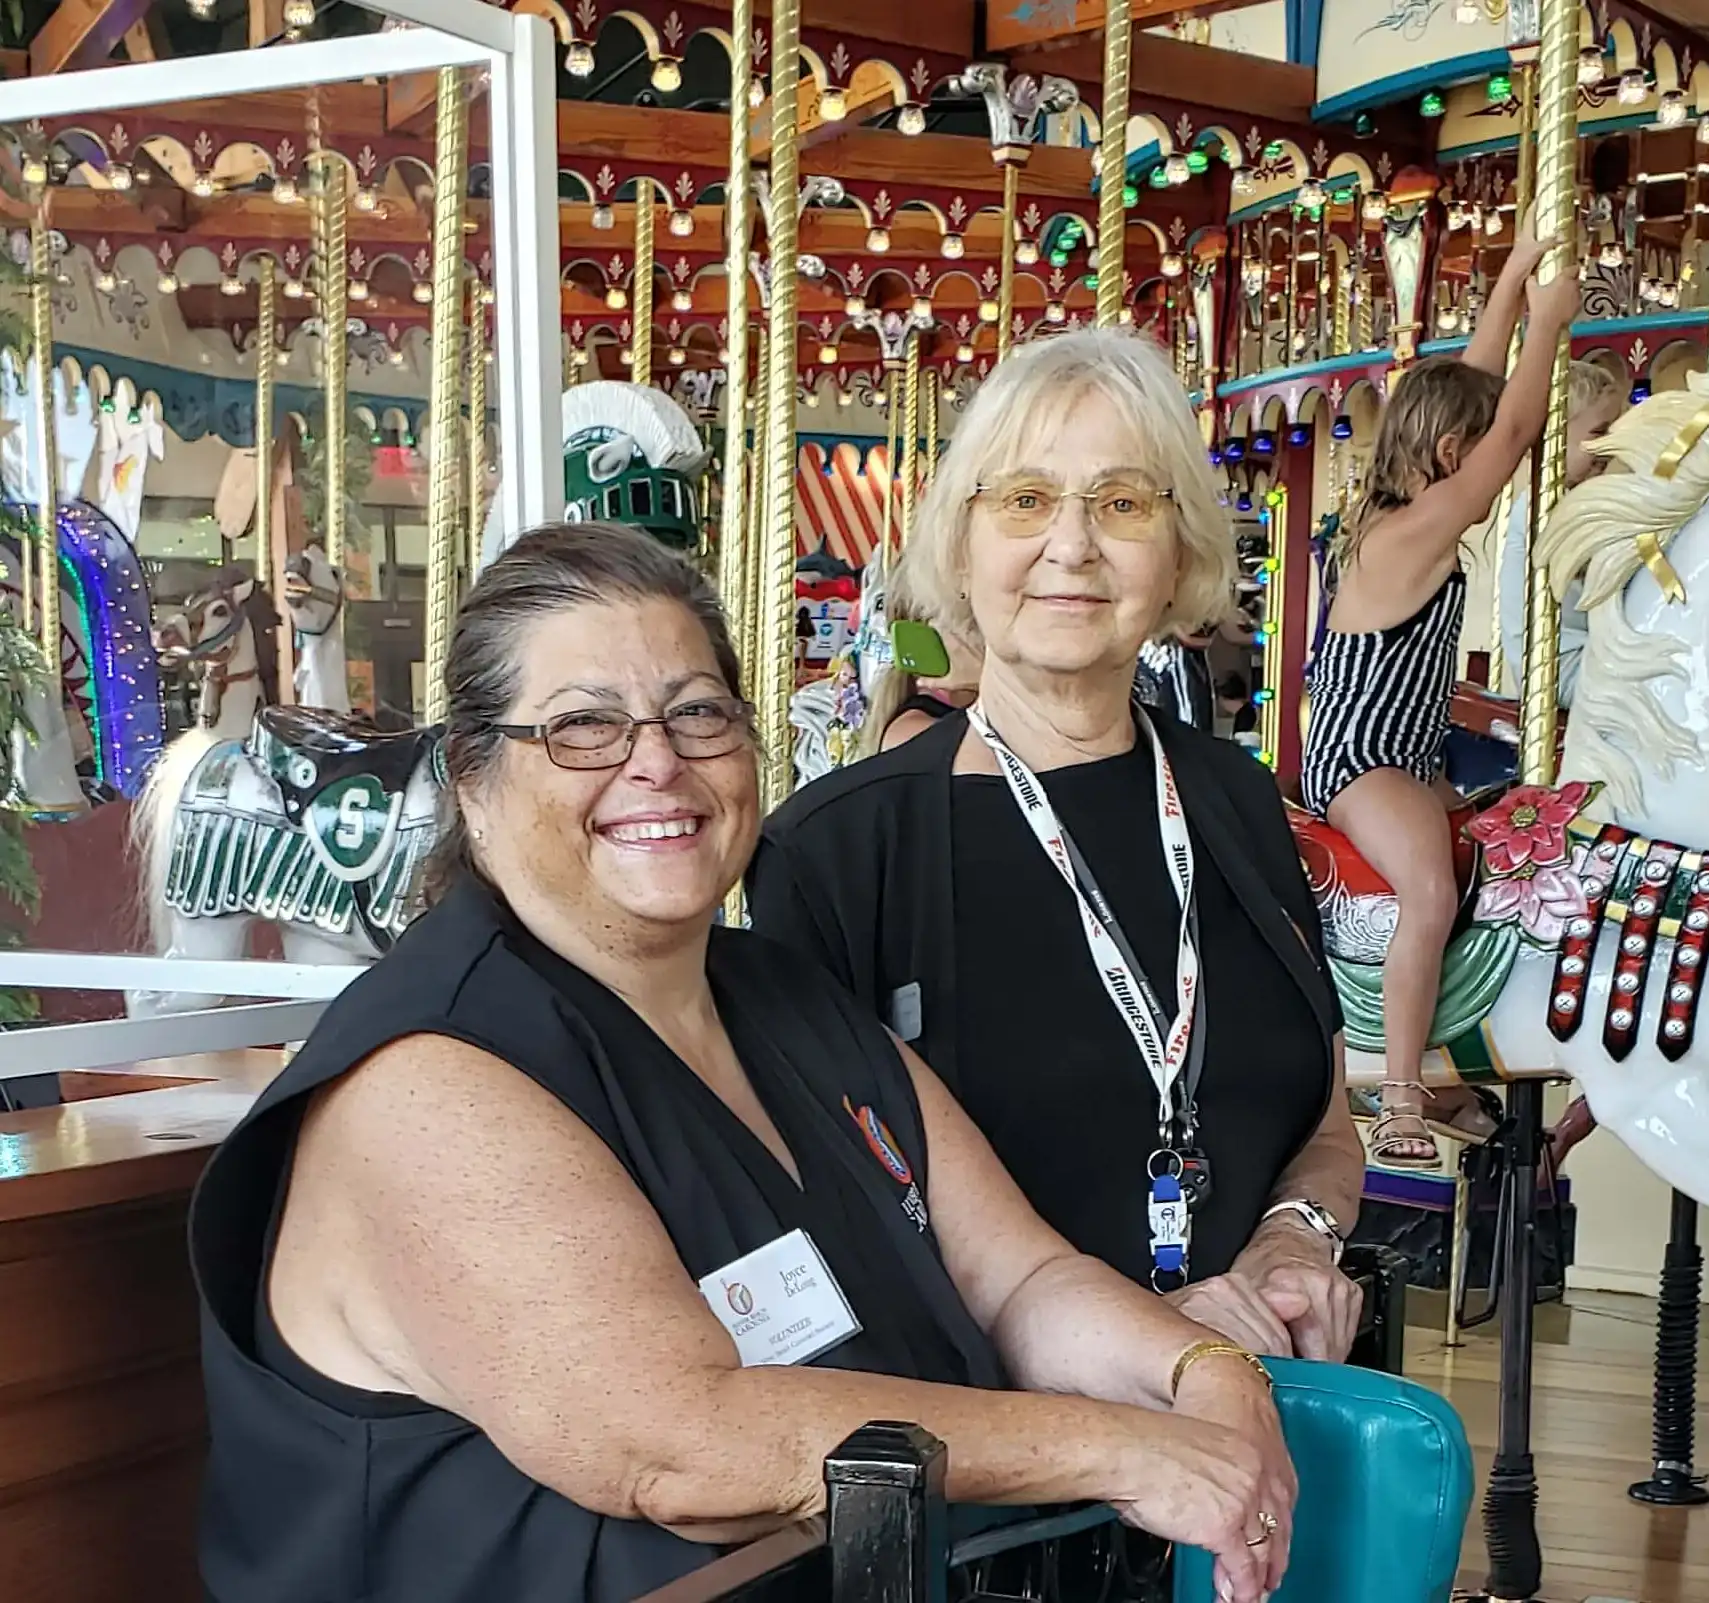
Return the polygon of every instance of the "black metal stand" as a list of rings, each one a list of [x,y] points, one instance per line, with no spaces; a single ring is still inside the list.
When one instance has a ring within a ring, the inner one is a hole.
[[[859,1428],[827,1457],[824,1474],[828,1492],[827,1535],[831,1558],[830,1603],[945,1603],[949,1553],[946,1495],[947,1448],[918,1425],[878,1422]]]
[[[1510,1085],[1508,1106],[1509,1142],[1500,1215],[1506,1223],[1499,1242],[1503,1291],[1501,1304],[1500,1409],[1497,1445],[1484,1499],[1485,1538],[1490,1560],[1486,1594],[1507,1603],[1534,1598],[1541,1583],[1541,1551],[1536,1529],[1537,1487],[1531,1444],[1532,1351],[1536,1281],[1537,1184],[1543,1134],[1543,1081],[1523,1078]]]
[[[1693,1470],[1695,1386],[1703,1259],[1697,1240],[1697,1202],[1676,1189],[1672,1197],[1671,1231],[1661,1271],[1654,1381],[1653,1420],[1654,1467],[1652,1477],[1629,1487],[1630,1497],[1651,1504],[1686,1506],[1709,1503],[1709,1491]]]

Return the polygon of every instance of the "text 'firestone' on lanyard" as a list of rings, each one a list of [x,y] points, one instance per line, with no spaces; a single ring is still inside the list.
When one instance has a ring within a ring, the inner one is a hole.
[[[1157,807],[1165,860],[1180,903],[1176,969],[1177,1013],[1160,1036],[1161,1006],[1155,1018],[1143,995],[1150,988],[1129,964],[1107,926],[1109,915],[1094,907],[1075,872],[1062,827],[1041,782],[992,729],[977,704],[968,711],[970,725],[991,750],[1028,825],[1078,901],[1088,948],[1105,988],[1135,1040],[1158,1092],[1160,1128],[1167,1133],[1188,1109],[1176,1105],[1176,1091],[1187,1062],[1199,976],[1199,960],[1191,929],[1194,870],[1193,851],[1171,766],[1149,717],[1136,701],[1133,716],[1154,752]]]

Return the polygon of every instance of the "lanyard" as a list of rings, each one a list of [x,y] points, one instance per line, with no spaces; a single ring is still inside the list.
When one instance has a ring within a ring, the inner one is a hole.
[[[968,711],[969,723],[991,750],[1028,825],[1079,902],[1087,946],[1108,995],[1132,1035],[1159,1095],[1160,1133],[1167,1146],[1171,1129],[1182,1124],[1190,1134],[1193,1073],[1177,1099],[1177,1085],[1193,1056],[1202,1066],[1202,1031],[1192,1030],[1200,976],[1195,930],[1193,851],[1169,761],[1147,713],[1136,701],[1133,717],[1151,744],[1155,760],[1156,800],[1167,868],[1175,884],[1180,907],[1176,976],[1179,1011],[1172,1021],[1136,960],[1111,908],[1058,818],[1040,781],[994,732],[977,704]]]

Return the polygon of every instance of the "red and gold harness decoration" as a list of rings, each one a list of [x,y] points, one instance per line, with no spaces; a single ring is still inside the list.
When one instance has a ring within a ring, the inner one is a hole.
[[[1565,1042],[1575,1034],[1582,1018],[1582,1008],[1597,934],[1616,875],[1619,860],[1630,837],[1629,832],[1613,825],[1602,828],[1592,849],[1588,865],[1582,876],[1588,910],[1568,924],[1555,965],[1548,1025],[1555,1038]]]
[[[1693,876],[1691,890],[1682,916],[1670,965],[1657,1044],[1661,1054],[1669,1061],[1680,1061],[1692,1045],[1700,996],[1705,949],[1709,944],[1709,870],[1703,869],[1704,853],[1687,854]]]

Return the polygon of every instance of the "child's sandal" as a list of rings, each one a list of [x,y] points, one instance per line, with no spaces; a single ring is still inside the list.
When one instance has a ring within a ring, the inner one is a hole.
[[[1381,1167],[1405,1170],[1439,1170],[1442,1164],[1441,1153],[1421,1111],[1384,1108],[1373,1122],[1370,1134],[1370,1159]],[[1427,1088],[1412,1081],[1392,1082],[1384,1081],[1383,1090],[1418,1091],[1425,1099],[1433,1095]]]

